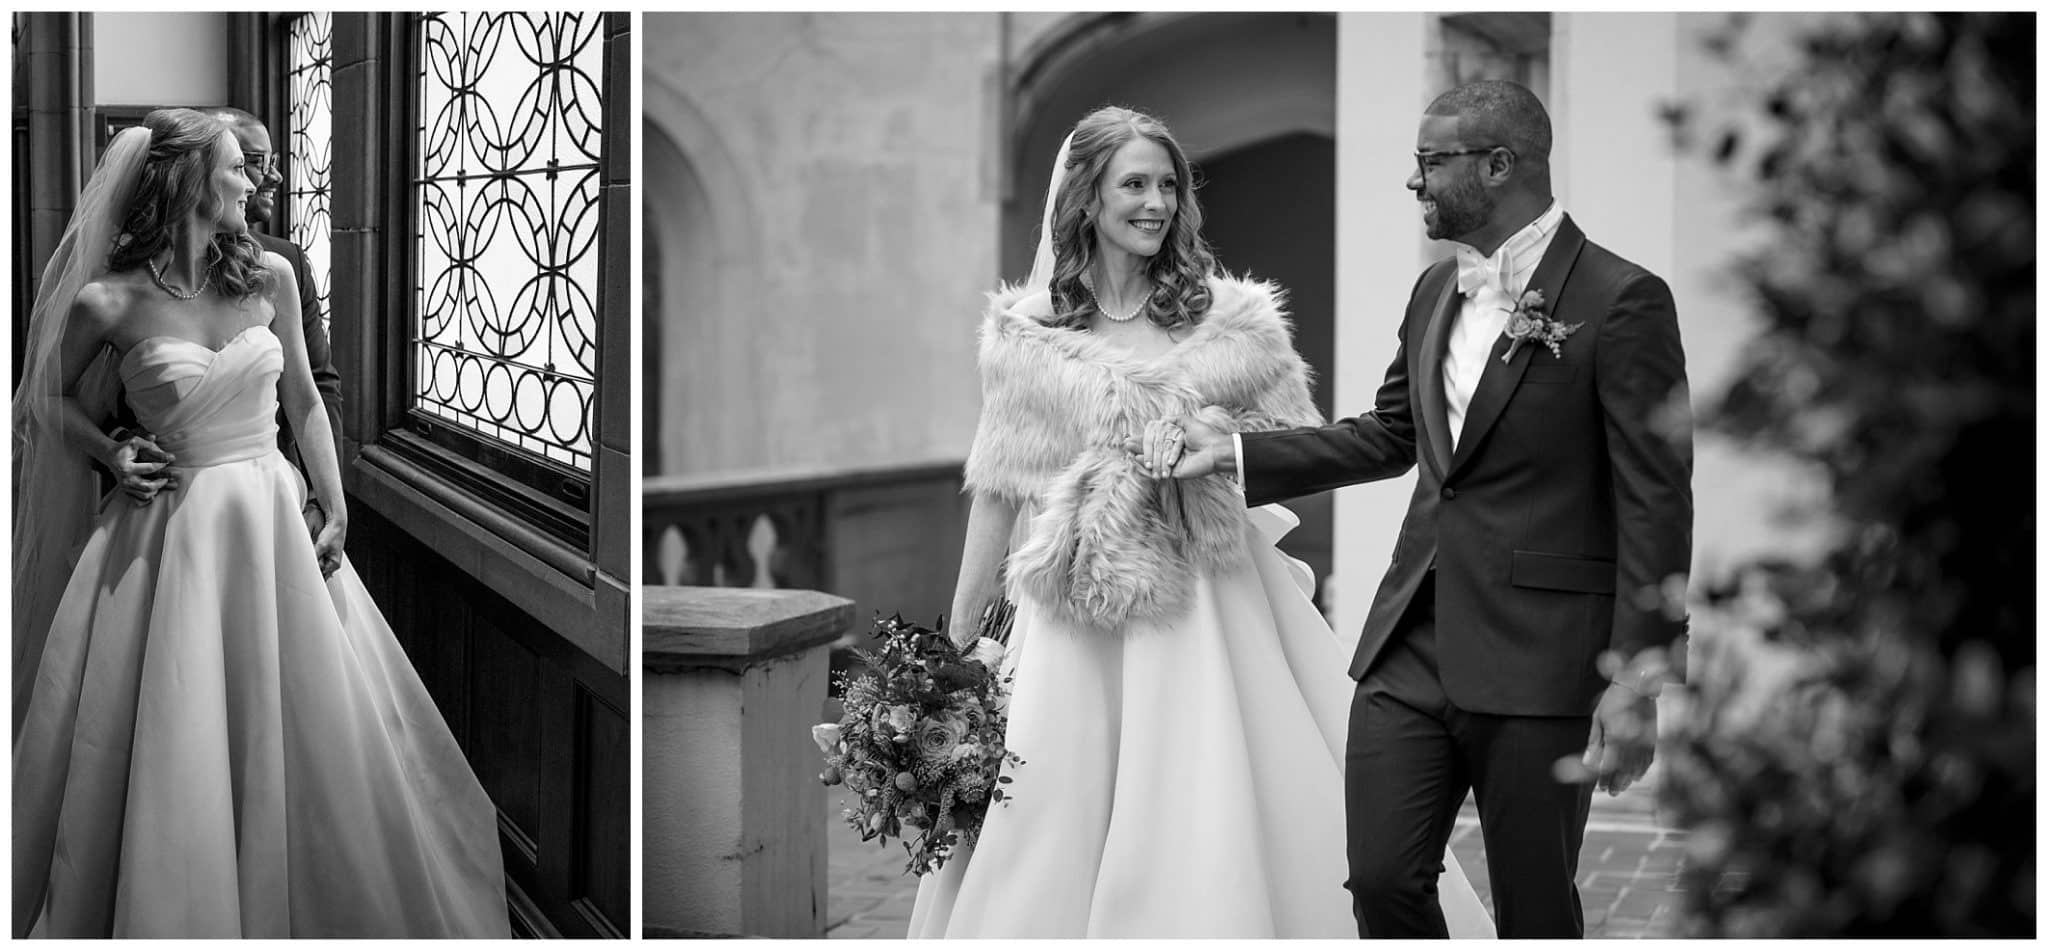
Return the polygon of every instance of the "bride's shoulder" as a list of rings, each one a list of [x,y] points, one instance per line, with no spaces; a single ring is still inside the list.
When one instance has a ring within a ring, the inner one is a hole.
[[[1206,280],[1211,299],[1208,318],[1231,324],[1263,325],[1283,321],[1286,315],[1287,297],[1285,289],[1276,283],[1256,278],[1248,274],[1240,277],[1219,270],[1210,274]]]
[[[83,320],[97,328],[111,327],[136,303],[139,287],[134,272],[105,274],[81,286],[71,303],[71,315],[74,320]]]
[[[296,274],[290,262],[279,252],[264,247],[260,252],[259,261],[268,274],[267,286],[272,297],[282,293],[294,299],[298,297]]]
[[[1049,289],[1038,289],[1020,298],[1011,306],[1010,311],[1014,315],[1035,321],[1042,322],[1054,316],[1055,311]]]
[[[1055,314],[1049,290],[1043,289],[1030,290],[1021,285],[1008,285],[989,294],[985,317],[986,323],[992,328],[1022,329],[1043,324]]]

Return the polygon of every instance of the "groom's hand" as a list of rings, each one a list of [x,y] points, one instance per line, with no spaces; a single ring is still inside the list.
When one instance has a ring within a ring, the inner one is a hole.
[[[1610,685],[1604,692],[1593,715],[1588,747],[1579,764],[1586,772],[1580,775],[1596,782],[1596,788],[1618,796],[1645,775],[1653,761],[1657,736],[1657,700],[1619,683]]]
[[[175,490],[178,484],[177,473],[169,468],[175,461],[172,455],[161,449],[151,434],[122,430],[116,434],[117,446],[104,462],[116,478],[120,490],[136,505],[148,505],[159,492]]]
[[[1144,472],[1156,478],[1190,479],[1217,473],[1234,474],[1237,468],[1233,440],[1220,426],[1204,420],[1224,415],[1220,407],[1206,407],[1200,411],[1169,421],[1156,421],[1148,425],[1142,435],[1125,439],[1125,449]]]

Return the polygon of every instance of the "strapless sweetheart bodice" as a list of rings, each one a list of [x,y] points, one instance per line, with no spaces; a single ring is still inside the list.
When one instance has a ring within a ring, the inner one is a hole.
[[[277,382],[283,370],[282,345],[266,326],[255,325],[240,332],[217,351],[187,339],[161,335],[142,339],[122,357],[119,370],[129,404],[143,429],[155,435],[158,445],[174,457],[177,468],[199,468],[259,457],[277,447]]]

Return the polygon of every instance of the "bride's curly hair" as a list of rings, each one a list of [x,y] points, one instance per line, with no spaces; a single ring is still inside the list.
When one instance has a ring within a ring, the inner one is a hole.
[[[1159,327],[1171,329],[1200,321],[1212,302],[1207,279],[1217,268],[1214,254],[1201,234],[1203,216],[1196,194],[1191,163],[1164,123],[1156,117],[1126,107],[1106,106],[1089,113],[1074,128],[1062,183],[1057,193],[1050,225],[1055,264],[1049,286],[1054,312],[1047,325],[1079,330],[1099,305],[1080,280],[1096,258],[1098,238],[1093,224],[1083,214],[1118,148],[1141,136],[1163,146],[1174,167],[1177,210],[1170,220],[1161,250],[1145,263],[1153,288],[1144,306],[1145,316]]]
[[[149,151],[107,264],[110,271],[123,272],[136,268],[173,244],[173,233],[193,214],[210,215],[218,213],[212,179],[228,127],[195,110],[175,108],[151,111],[142,124],[151,132]],[[208,263],[215,268],[214,284],[227,296],[246,296],[267,287],[271,274],[262,262],[262,249],[246,231],[214,234],[207,248]]]

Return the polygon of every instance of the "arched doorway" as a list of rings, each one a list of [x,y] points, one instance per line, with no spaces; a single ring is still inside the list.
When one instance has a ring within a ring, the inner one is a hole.
[[[692,164],[663,130],[651,122],[643,124],[644,164],[649,187],[642,201],[648,268],[647,287],[659,289],[658,294],[646,297],[643,318],[650,326],[643,344],[661,349],[651,355],[655,366],[649,416],[661,422],[648,444],[661,461],[653,474],[692,472],[690,460],[712,458],[708,443],[717,437],[701,421],[719,382],[693,371],[701,360],[698,352],[716,345],[710,335],[719,274],[707,266],[714,243],[708,198]]]
[[[663,346],[662,295],[662,261],[660,235],[657,229],[646,227],[641,237],[642,286],[640,377],[644,385],[660,386]],[[640,471],[643,476],[658,474],[663,471],[661,459],[663,423],[660,398],[643,400],[639,438]]]
[[[734,320],[729,294],[752,283],[754,238],[741,190],[734,184],[733,165],[718,146],[711,128],[680,94],[657,82],[645,86],[646,117],[642,124],[643,164],[647,187],[642,199],[647,294],[642,318],[646,323],[646,416],[653,421],[644,446],[658,456],[658,466],[647,475],[689,475],[756,465],[764,409],[734,395],[755,392],[763,363],[753,355],[759,344],[743,321]]]
[[[1225,269],[1280,282],[1289,292],[1298,348],[1317,373],[1316,403],[1327,418],[1332,412],[1334,387],[1336,18],[1329,14],[1158,14],[1081,14],[1045,33],[1023,57],[1012,94],[1011,182],[1003,218],[1002,273],[1013,280],[1027,273],[1052,159],[1071,125],[1090,108],[1111,103],[1141,108],[1166,120],[1198,166],[1207,235]],[[1303,524],[1282,543],[1287,552],[1309,563],[1320,580],[1332,571],[1331,504],[1327,493],[1289,503]]]

